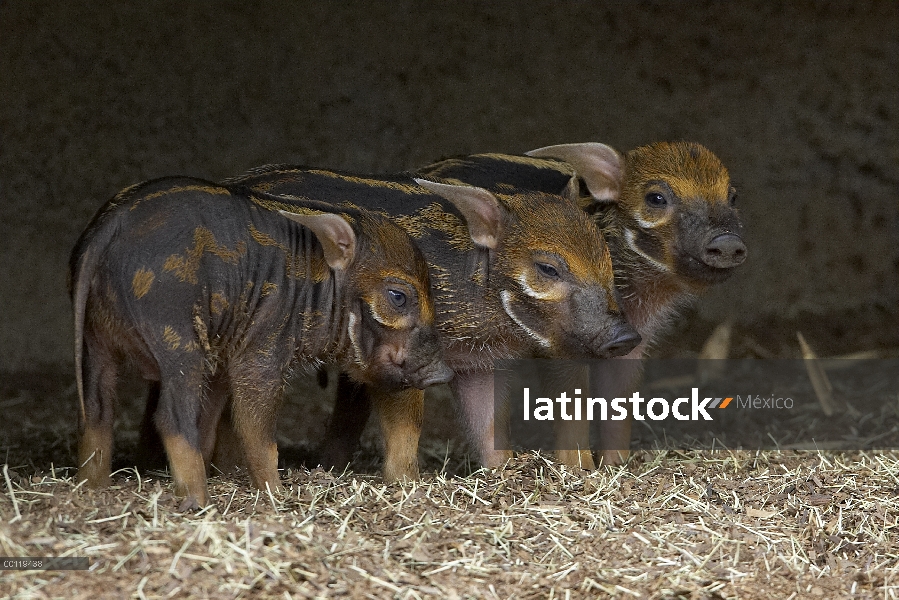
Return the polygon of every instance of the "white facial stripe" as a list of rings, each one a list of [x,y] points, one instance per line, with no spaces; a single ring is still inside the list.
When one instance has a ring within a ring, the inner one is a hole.
[[[374,319],[381,324],[387,326],[387,322],[376,310],[373,304],[369,304],[370,311]]]
[[[526,326],[513,312],[511,306],[511,293],[507,290],[503,290],[501,293],[501,300],[504,309],[510,318],[530,336],[541,345],[548,348],[551,347],[550,341]]]
[[[347,329],[351,344],[354,350],[354,361],[361,367],[365,369],[366,365],[362,358],[362,351],[358,343],[355,332],[357,319],[355,313],[350,312],[348,322],[348,327]]]
[[[662,219],[658,221],[649,221],[645,220],[639,216],[634,217],[639,226],[644,229],[651,229],[666,223],[669,219]]]
[[[536,299],[541,299],[541,300],[557,296],[552,292],[539,292],[530,287],[524,274],[520,273],[517,278],[517,280],[526,294]]]
[[[629,247],[636,253],[642,257],[653,266],[662,271],[668,272],[670,270],[666,265],[651,257],[636,246],[635,239],[635,235],[633,231],[629,229],[624,229],[625,238]]]

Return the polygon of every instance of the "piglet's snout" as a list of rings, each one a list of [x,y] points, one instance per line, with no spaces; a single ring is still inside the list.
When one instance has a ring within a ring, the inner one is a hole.
[[[616,356],[623,356],[638,346],[643,339],[637,331],[628,323],[621,319],[619,322],[611,327],[611,331],[606,331],[601,333],[594,338],[593,346],[598,357],[601,358],[612,358]]]
[[[708,242],[702,252],[702,261],[709,266],[717,268],[730,268],[738,266],[745,261],[747,252],[746,246],[738,235],[731,233],[726,233],[717,236]]]
[[[613,331],[610,339],[599,347],[599,353],[605,357],[612,357],[623,356],[631,352],[642,340],[641,336],[633,327],[625,323],[617,325]]]
[[[439,360],[429,364],[415,372],[409,377],[409,381],[412,386],[419,389],[423,389],[432,385],[447,383],[453,378],[454,372],[445,362]]]
[[[438,357],[422,364],[409,355],[405,348],[391,347],[388,351],[388,357],[394,365],[402,370],[404,374],[403,381],[415,388],[422,389],[434,385],[448,382],[453,378],[454,372],[442,359]],[[433,352],[428,352],[427,354],[433,354]]]

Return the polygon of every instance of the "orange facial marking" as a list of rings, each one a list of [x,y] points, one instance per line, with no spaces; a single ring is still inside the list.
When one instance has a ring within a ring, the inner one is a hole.
[[[619,305],[616,300],[614,294],[610,293],[606,296],[607,302],[608,310],[615,312],[619,312],[621,310]]]
[[[592,256],[586,253],[582,254],[569,252],[564,248],[559,248],[559,254],[565,258],[569,265],[571,273],[579,280],[585,282],[598,282],[604,285],[613,281],[614,274],[610,255],[601,236],[597,234],[597,244],[601,245],[604,251]]]
[[[564,259],[571,274],[582,283],[598,283],[607,287],[613,285],[613,273],[611,256],[602,235],[592,220],[575,205],[556,196],[531,194],[518,194],[514,196],[497,195],[506,203],[514,208],[522,217],[523,231],[527,231],[526,238],[520,241],[520,245],[530,249],[558,255]]]
[[[572,205],[559,205],[553,221],[544,219],[537,223],[536,219],[529,224],[531,230],[541,236],[528,247],[561,256],[568,265],[568,269],[574,277],[583,282],[600,282],[611,281],[613,276],[611,255],[602,235],[585,213]]]
[[[430,299],[430,295],[428,291],[425,291],[425,295],[422,295],[420,290],[419,292],[420,304],[420,314],[423,324],[428,325],[434,324],[435,316],[435,311],[434,306]]]
[[[694,179],[673,177],[668,180],[669,184],[676,195],[683,200],[688,202],[694,199],[699,199],[705,202],[726,203],[728,198],[728,194],[730,187],[729,179],[725,170],[723,177],[708,181],[702,181]]]
[[[563,285],[553,284],[546,285],[546,283],[537,281],[533,274],[533,270],[530,268],[524,271],[520,271],[516,274],[516,278],[526,294],[534,298],[545,301],[553,302],[562,301],[566,295]]]
[[[388,278],[394,278],[414,288],[418,297],[420,317],[425,323],[430,324],[434,321],[434,309],[429,290],[430,284],[427,264],[423,256],[410,238],[410,232],[404,229],[402,223],[377,215],[360,219],[360,224],[365,236],[372,240],[370,250],[359,265],[359,284],[363,290],[379,290],[375,295],[382,300],[383,281]],[[425,209],[451,217],[458,218],[442,211],[438,205],[434,204]],[[413,231],[420,227],[427,227],[420,221],[416,221]],[[465,236],[470,240],[467,230],[461,220],[458,225],[465,230]],[[421,211],[416,217],[421,218]]]
[[[420,311],[423,322],[427,324],[431,324],[435,318],[434,307],[430,297],[430,291],[427,286],[423,286],[421,281],[414,277],[410,278],[408,273],[403,273],[391,270],[382,270],[378,274],[382,281],[388,278],[397,279],[413,287],[418,297]]]
[[[627,158],[626,176],[631,185],[654,180],[665,181],[679,198],[685,201],[692,199],[723,203],[727,202],[730,189],[730,180],[728,171],[713,153],[699,144],[684,142],[661,142],[638,148],[628,153]]]

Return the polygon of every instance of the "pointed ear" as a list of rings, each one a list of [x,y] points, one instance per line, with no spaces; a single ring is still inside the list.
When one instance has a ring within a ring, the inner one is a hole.
[[[356,241],[355,233],[347,221],[340,216],[332,213],[308,214],[298,214],[280,210],[280,214],[291,220],[301,224],[311,230],[319,241],[323,249],[325,260],[332,269],[346,269],[352,261],[355,255]]]
[[[563,191],[562,190],[561,196],[578,205],[580,198],[580,180],[577,174],[571,177],[571,178]]]
[[[476,245],[490,249],[494,249],[497,245],[500,234],[503,209],[495,196],[483,188],[464,185],[455,185],[432,182],[424,179],[415,179],[416,183],[439,195],[449,201],[463,214],[472,239]]]
[[[599,202],[618,201],[624,172],[622,157],[616,150],[604,144],[598,143],[577,143],[549,146],[526,152],[527,156],[560,159],[570,164],[576,172],[585,182],[592,196]]]
[[[608,203],[608,200],[601,203],[590,195],[582,198],[581,191],[581,178],[576,174],[570,178],[568,183],[560,195],[583,210],[591,214],[595,213],[600,204]]]

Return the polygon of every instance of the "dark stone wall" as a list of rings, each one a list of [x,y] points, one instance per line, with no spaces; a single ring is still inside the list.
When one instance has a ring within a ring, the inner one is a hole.
[[[370,172],[387,172],[413,167],[444,155],[482,151],[520,152],[557,142],[602,141],[624,150],[655,140],[686,139],[703,142],[723,159],[739,188],[751,255],[742,272],[699,302],[698,317],[717,320],[731,315],[740,322],[812,314],[824,319],[847,310],[899,306],[899,93],[895,90],[899,63],[899,3],[883,2],[782,3],[756,2],[300,2],[0,2],[0,371],[71,363],[71,319],[65,279],[68,252],[92,213],[118,189],[147,178],[175,173],[218,179],[266,162],[292,162]]]

